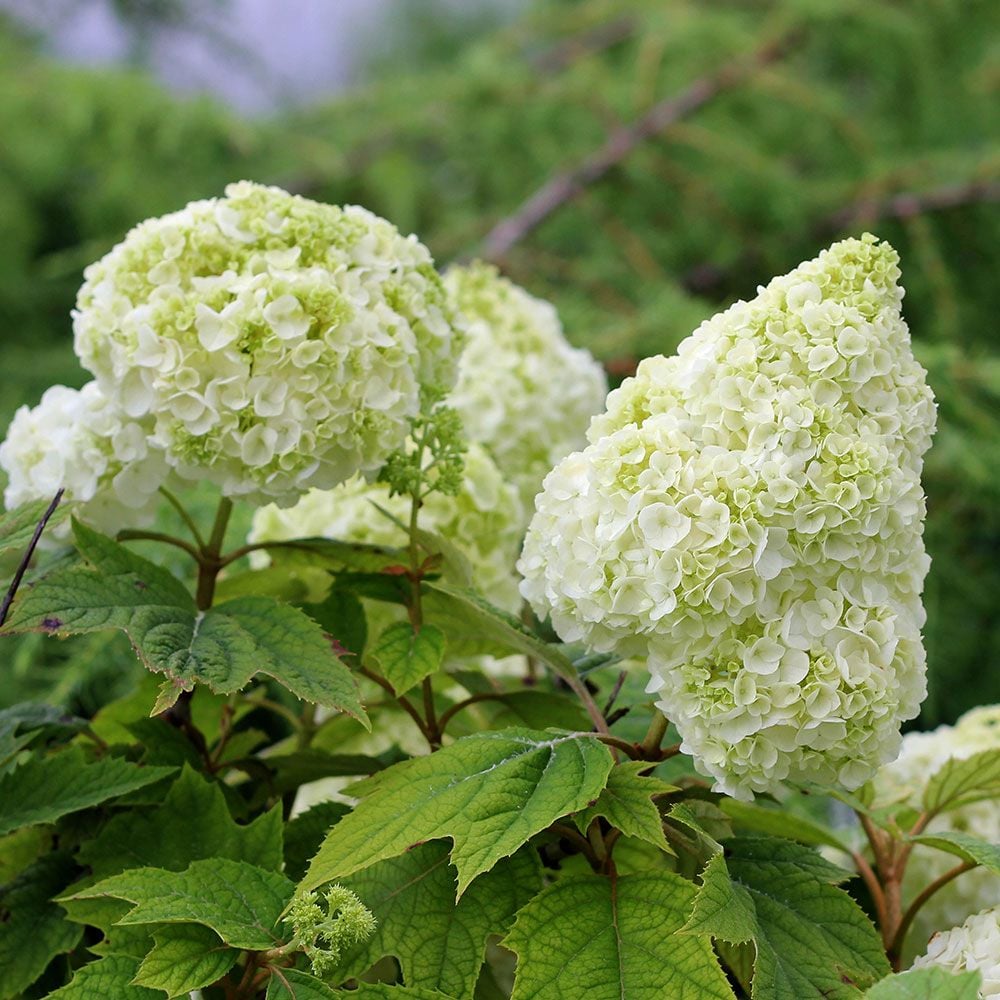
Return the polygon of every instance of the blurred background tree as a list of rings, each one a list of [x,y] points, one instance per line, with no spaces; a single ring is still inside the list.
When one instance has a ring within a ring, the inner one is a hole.
[[[70,350],[69,312],[82,270],[142,219],[218,193],[227,181],[249,176],[327,201],[362,203],[427,241],[440,263],[486,255],[532,292],[556,302],[572,340],[591,348],[620,380],[647,354],[668,352],[704,318],[843,235],[870,229],[895,244],[903,259],[907,317],[940,403],[940,429],[925,473],[930,507],[927,540],[934,562],[926,592],[931,690],[920,725],[950,721],[972,704],[1000,701],[1000,290],[995,274],[1000,222],[1000,8],[993,0],[564,0],[465,8],[438,0],[394,4],[385,29],[360,42],[370,54],[363,80],[348,92],[264,118],[245,119],[206,99],[179,100],[136,71],[79,69],[55,63],[11,21],[0,28],[0,210],[6,236],[0,247],[0,311],[6,345],[0,383],[0,425],[53,381],[83,382]],[[190,4],[119,0],[118,8],[183,18]]]

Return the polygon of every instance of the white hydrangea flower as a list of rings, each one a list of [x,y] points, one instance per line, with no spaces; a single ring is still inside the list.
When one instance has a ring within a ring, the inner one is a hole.
[[[969,711],[952,726],[944,725],[930,732],[912,732],[904,736],[899,757],[879,771],[874,781],[877,807],[904,804],[919,809],[927,781],[951,759],[962,760],[981,752],[1000,748],[1000,706],[984,706]],[[934,933],[961,923],[969,915],[987,907],[1000,906],[1000,877],[980,867],[966,872],[935,893],[918,911],[909,940],[920,945]],[[1000,799],[985,799],[936,816],[927,827],[926,833],[961,832],[989,843],[1000,844]],[[959,862],[953,855],[918,845],[909,856],[903,885],[904,897],[909,900]]]
[[[48,388],[35,408],[19,407],[0,447],[0,465],[9,477],[3,500],[9,510],[31,501],[51,498],[60,488],[65,490],[65,501],[81,504],[78,515],[98,528],[112,532],[149,520],[156,505],[157,493],[169,471],[162,453],[150,445],[146,429],[126,416],[101,393],[95,381],[78,390],[59,385]]]
[[[567,641],[584,641],[596,650],[647,656],[660,706],[678,726],[686,753],[727,793],[745,798],[790,777],[857,786],[897,752],[900,721],[914,716],[925,693],[921,590],[928,563],[921,540],[924,505],[919,473],[935,422],[935,406],[901,315],[898,258],[892,248],[868,236],[843,241],[705,323],[670,357],[649,358],[608,400],[608,411],[590,424],[589,447],[566,458],[547,476],[519,565],[524,595]]]
[[[460,361],[458,381],[448,401],[461,415],[468,437],[485,445],[506,477],[517,484],[527,510],[540,489],[544,476],[559,460],[585,443],[586,428],[592,416],[601,410],[608,390],[604,370],[588,351],[570,346],[555,309],[550,303],[534,297],[485,264],[450,268],[444,279],[450,298],[469,324],[468,341]]]
[[[514,572],[524,516],[518,492],[502,475],[483,447],[471,443],[466,453],[461,488],[456,496],[433,492],[424,500],[420,513],[420,528],[441,535],[457,547],[469,562],[476,585],[498,605],[511,611],[519,607],[518,580]],[[410,498],[402,495],[390,496],[387,484],[368,482],[358,476],[330,491],[312,490],[286,510],[271,504],[256,511],[249,540],[253,542],[284,540],[305,537],[322,537],[373,544],[406,546],[407,533],[377,508],[376,504],[405,525],[409,520]]]
[[[87,269],[74,314],[75,346],[82,363],[95,375],[101,390],[131,418],[152,420],[153,441],[183,478],[216,482],[225,495],[289,503],[311,487],[330,488],[359,471],[373,473],[404,440],[425,386],[451,387],[461,344],[443,288],[427,249],[413,237],[402,237],[391,224],[361,208],[322,205],[274,188],[243,182],[227,187],[225,198],[192,203],[179,212],[140,224],[104,258]]]
[[[983,979],[978,996],[984,1000],[1000,997],[1000,906],[972,915],[961,925],[936,935],[931,939],[926,952],[913,963],[913,968],[922,968],[937,965],[956,973],[968,971],[978,971]]]

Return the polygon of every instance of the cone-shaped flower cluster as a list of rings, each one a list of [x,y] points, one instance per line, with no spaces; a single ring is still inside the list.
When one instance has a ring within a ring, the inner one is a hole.
[[[953,726],[943,725],[930,732],[912,732],[904,735],[899,758],[881,769],[875,779],[876,806],[907,805],[919,812],[928,780],[950,760],[963,760],[978,753],[1000,748],[1000,706],[983,706],[967,712]],[[952,880],[922,905],[916,916],[909,940],[925,942],[933,932],[958,925],[970,914],[989,907],[1000,906],[1000,881],[993,872],[980,867]],[[1000,844],[1000,800],[984,799],[946,812],[934,818],[925,833],[961,832],[988,843]],[[907,902],[955,865],[955,858],[941,851],[919,847],[908,857],[903,888]]]
[[[788,778],[835,782],[854,788],[898,750],[900,721],[914,716],[925,691],[920,592],[928,564],[921,540],[924,505],[919,473],[935,422],[935,406],[901,316],[898,257],[891,247],[868,236],[843,241],[705,323],[670,357],[652,357],[608,399],[608,411],[591,423],[588,448],[565,459],[546,478],[520,564],[523,593],[567,641],[583,640],[595,649],[646,655],[661,709],[677,724],[685,749],[722,790],[744,798]]]
[[[469,439],[483,443],[505,476],[517,485],[525,506],[529,508],[546,475],[556,462],[584,444],[586,428],[592,416],[601,410],[607,391],[606,375],[588,351],[572,347],[566,339],[556,311],[550,303],[534,297],[499,274],[494,267],[480,264],[449,269],[444,280],[452,303],[468,323],[468,343],[461,357],[458,380],[448,402],[459,411]]]
[[[1000,997],[1000,906],[970,916],[962,925],[935,935],[929,943],[926,954],[916,960],[912,967],[921,968],[936,965],[955,973],[971,971],[978,971],[982,978],[979,995],[984,1000]]]
[[[523,510],[516,488],[505,480],[483,447],[471,443],[464,457],[461,487],[456,495],[431,491],[422,502],[419,527],[450,540],[468,561],[477,587],[490,596],[493,602],[512,611],[520,605],[514,567],[521,539],[520,527],[524,522]],[[359,475],[333,490],[308,492],[295,506],[285,509],[272,505],[257,510],[249,538],[251,542],[274,541],[316,536],[381,545],[406,546],[407,534],[400,524],[409,521],[411,500],[405,495],[390,496],[388,484],[367,482]]]
[[[227,187],[225,198],[193,203],[179,212],[140,224],[104,258],[87,269],[74,316],[75,348],[83,365],[94,374],[99,392],[163,457],[163,464],[183,479],[215,481],[225,495],[290,503],[312,486],[328,488],[359,472],[374,472],[405,439],[411,418],[420,411],[423,389],[447,390],[454,381],[461,344],[441,281],[424,246],[362,208],[323,205],[271,188],[244,182]],[[32,481],[32,456],[10,447],[4,461],[12,476]],[[63,456],[67,467],[82,460],[78,453]]]

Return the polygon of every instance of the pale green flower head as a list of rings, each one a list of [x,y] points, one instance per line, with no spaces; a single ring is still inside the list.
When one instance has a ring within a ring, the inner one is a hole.
[[[953,726],[943,725],[930,732],[911,732],[903,736],[899,758],[880,769],[874,780],[875,806],[906,805],[919,811],[927,781],[950,760],[963,760],[979,753],[1000,748],[1000,705],[977,707],[964,714]],[[936,892],[918,911],[908,940],[922,945],[934,933],[962,923],[969,915],[986,908],[1000,906],[1000,879],[992,872],[981,867],[965,873]],[[1000,800],[984,799],[943,813],[932,820],[925,831],[930,834],[958,832],[967,834],[988,843],[1000,843]],[[903,884],[904,904],[910,903],[920,891],[954,866],[956,858],[941,851],[918,847],[909,855]]]
[[[87,269],[74,314],[75,348],[83,364],[93,372],[103,393],[133,419],[143,421],[172,468],[184,478],[215,481],[226,495],[290,503],[310,487],[330,488],[359,471],[373,474],[406,437],[410,419],[420,411],[422,398],[451,386],[462,341],[429,253],[414,237],[404,237],[389,223],[361,208],[323,205],[271,187],[244,182],[228,186],[224,198],[192,203],[179,212],[140,224],[104,258]]]
[[[650,358],[608,398],[607,412],[591,423],[588,447],[562,461],[546,478],[521,559],[522,593],[565,639],[629,655],[647,655],[661,707],[677,724],[688,752],[721,789],[740,797],[772,788],[783,778],[830,780],[856,787],[897,752],[900,721],[914,716],[925,693],[921,592],[928,564],[921,539],[925,505],[919,475],[935,422],[935,405],[901,315],[898,258],[892,248],[868,235],[843,241],[709,320],[681,344],[676,356]]]
[[[518,580],[514,571],[524,519],[523,510],[516,488],[505,480],[483,447],[472,444],[466,452],[460,487],[455,496],[433,491],[423,500],[419,522],[421,529],[443,536],[468,560],[476,585],[498,605],[512,611],[519,607]],[[310,490],[296,505],[284,509],[271,505],[257,510],[249,538],[251,542],[286,540],[304,537],[325,537],[339,540],[404,547],[409,540],[403,526],[409,522],[410,497],[390,494],[388,484],[370,483],[357,476],[331,491]]]
[[[59,489],[64,489],[64,502],[78,504],[77,515],[99,528],[111,532],[152,519],[158,491],[169,471],[162,452],[152,445],[144,428],[130,419],[103,395],[95,381],[78,390],[59,385],[48,388],[37,406],[19,408],[0,447],[0,466],[9,478],[3,500],[9,510],[31,501],[52,498]],[[68,523],[50,535],[68,536]]]
[[[448,402],[459,411],[469,438],[484,444],[505,476],[517,485],[526,506],[530,506],[546,474],[556,462],[584,444],[586,429],[591,417],[601,409],[608,389],[604,371],[587,350],[572,347],[566,339],[556,309],[501,276],[495,268],[482,264],[451,268],[444,277],[450,299],[469,324],[468,342],[461,359],[458,380]]]
[[[913,963],[913,968],[940,966],[954,973],[969,972],[979,972],[982,980],[979,992],[980,1000],[992,1000],[1000,997],[1000,906],[971,915],[964,923],[949,930],[935,935],[929,942],[926,952]]]

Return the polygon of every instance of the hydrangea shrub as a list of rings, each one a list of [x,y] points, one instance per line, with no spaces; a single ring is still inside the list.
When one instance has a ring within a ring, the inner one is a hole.
[[[74,320],[78,353],[95,378],[80,392],[57,386],[14,420],[0,456],[9,479],[0,548],[14,575],[0,614],[3,633],[66,637],[70,671],[91,669],[90,632],[124,631],[149,678],[87,717],[34,702],[0,710],[0,1000],[386,998],[778,1000],[993,996],[996,918],[987,911],[931,941],[926,957],[904,972],[925,915],[964,877],[963,906],[979,908],[997,882],[1000,858],[981,819],[1000,800],[1000,754],[986,710],[946,733],[908,737],[898,764],[899,724],[914,714],[923,692],[920,464],[934,426],[934,402],[909,349],[894,251],[870,237],[842,242],[701,327],[672,358],[652,358],[600,408],[606,382],[590,356],[569,346],[553,309],[480,264],[439,277],[421,243],[360,209],[329,207],[248,183],[137,229],[87,273]],[[826,822],[834,799],[851,807],[868,843]],[[178,526],[132,527],[160,496]],[[234,501],[254,511],[249,538],[232,538]],[[51,521],[65,533],[55,554],[36,547]],[[849,871],[827,860],[820,847],[851,858]],[[218,507],[210,524],[197,511],[208,497]]]

